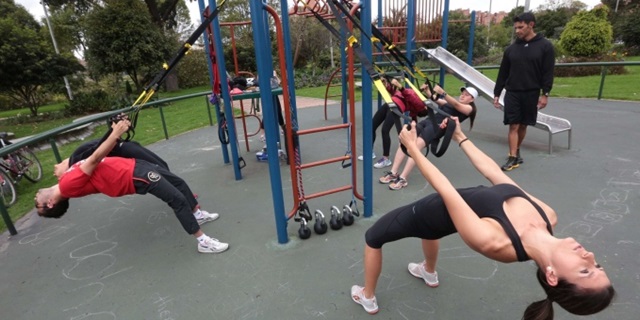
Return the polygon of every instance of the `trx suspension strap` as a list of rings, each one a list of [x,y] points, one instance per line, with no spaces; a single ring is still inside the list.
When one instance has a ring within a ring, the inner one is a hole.
[[[148,102],[165,79],[179,61],[188,53],[192,46],[204,31],[207,26],[214,20],[227,0],[220,0],[215,9],[200,25],[191,35],[179,50],[172,60],[168,63],[163,64],[163,70],[158,73],[152,81],[148,84],[132,106],[133,108],[130,119],[132,124],[130,128],[131,134],[127,133],[127,141],[131,139],[135,133],[135,127],[137,123],[138,114],[142,105]]]
[[[372,25],[372,32],[378,37],[374,40],[366,34],[359,22],[351,15],[350,11],[336,0],[327,0],[329,5],[332,9],[342,27],[344,23],[338,16],[334,9],[339,8],[342,12],[361,32],[365,37],[369,38],[372,43],[383,42],[384,46],[404,69],[404,73],[407,73],[415,78],[411,70],[415,71],[424,78],[431,93],[435,94],[430,80],[417,68],[411,62],[394,44],[389,41],[379,29]],[[455,122],[449,122],[439,150],[438,149],[438,139],[431,140],[430,146],[432,153],[437,157],[441,157],[446,151],[455,130]],[[439,126],[435,121],[435,113],[439,113],[446,117],[452,116],[439,108],[433,108],[428,105],[428,100],[414,84],[411,80],[405,77],[405,81],[424,103],[427,108],[429,117],[437,132]],[[402,150],[406,154],[406,148],[401,145]],[[429,146],[426,151],[428,155]],[[395,67],[393,63],[391,65]],[[424,142],[429,143],[429,141]]]
[[[391,96],[382,82],[382,75],[374,69],[374,65],[367,57],[362,50],[355,36],[354,37],[347,26],[345,21],[341,18],[338,10],[332,1],[333,0],[327,0],[327,3],[332,11],[338,22],[342,31],[346,34],[347,38],[346,40],[341,37],[338,38],[347,45],[351,47],[357,55],[362,65],[365,69],[372,80],[373,83],[387,105],[389,106],[390,110],[405,120],[411,121],[411,118],[403,114],[391,98]],[[336,32],[331,32],[334,34],[340,34]]]

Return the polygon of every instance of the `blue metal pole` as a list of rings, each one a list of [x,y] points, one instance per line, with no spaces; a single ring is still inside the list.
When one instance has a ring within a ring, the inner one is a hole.
[[[412,52],[414,48],[414,44],[413,40],[415,39],[416,11],[416,0],[408,2],[407,22],[408,24],[407,28],[406,51],[406,57],[410,60],[408,61],[413,61]],[[414,79],[410,79],[413,81]]]
[[[209,40],[207,36],[203,36],[205,47],[205,53],[208,66],[208,70],[210,78],[210,84],[213,89],[214,78],[213,69],[212,63],[209,58],[210,57]],[[226,145],[221,144],[221,148],[223,157],[223,162],[226,164],[230,162],[229,158],[228,149]],[[214,105],[215,112],[218,124],[220,127],[220,122],[221,116],[219,98]],[[201,23],[203,19],[203,14],[205,10],[205,5],[204,0],[198,0],[199,8],[200,9]]]
[[[472,66],[473,62],[473,52],[474,44],[476,21],[476,11],[472,11],[471,13],[470,22],[470,37],[468,51],[467,60],[467,64],[471,66]]]
[[[377,3],[377,26],[379,29],[383,27],[383,17],[382,0],[378,0]],[[378,111],[382,106],[383,102],[382,98],[380,94],[378,94],[377,97],[377,105]],[[382,61],[383,58],[382,55],[378,55],[376,59],[378,61]]]
[[[284,205],[279,159],[278,155],[277,138],[279,135],[279,130],[276,124],[276,117],[270,83],[270,79],[273,71],[272,63],[271,44],[268,34],[269,28],[265,8],[266,4],[261,1],[250,1],[250,6],[253,35],[255,43],[255,54],[257,62],[260,96],[263,106],[263,121],[267,142],[268,161],[272,195],[278,242],[283,245],[289,241],[287,231],[287,220]]]
[[[233,102],[231,99],[227,83],[228,83],[225,64],[221,32],[219,18],[217,17],[212,20],[213,26],[213,30],[214,36],[216,57],[221,86],[221,92],[225,103],[224,108],[227,119],[226,123],[227,123],[229,134],[229,145],[231,149],[235,178],[237,180],[241,180],[242,177],[239,165],[239,155],[237,145],[237,137],[233,109]],[[209,3],[210,10],[216,6],[215,0],[210,0]]]
[[[373,213],[373,182],[372,175],[373,161],[371,157],[373,151],[372,142],[372,118],[373,114],[372,109],[372,83],[369,77],[363,76],[368,73],[363,66],[361,69],[362,79],[362,100],[363,160],[363,167],[364,209],[364,217],[371,217]],[[364,32],[371,37],[371,26],[370,19],[372,10],[371,9],[370,0],[363,2],[361,10],[361,25]],[[360,43],[363,52],[371,62],[372,52],[372,46],[370,41],[361,35]]]
[[[449,17],[449,0],[445,0],[445,4],[443,12],[442,38],[441,46],[445,49],[447,48],[448,29]],[[445,74],[445,70],[442,66],[440,69],[440,87],[444,87]]]

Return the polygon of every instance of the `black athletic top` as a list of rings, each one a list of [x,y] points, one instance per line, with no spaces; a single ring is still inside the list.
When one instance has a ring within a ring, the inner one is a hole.
[[[421,239],[436,240],[458,232],[442,198],[437,192],[411,203],[397,208],[382,216],[365,234],[366,244],[373,248],[380,248],[386,243],[409,237],[416,237]],[[552,227],[544,211],[519,188],[510,184],[499,184],[491,187],[481,186],[456,189],[465,201],[479,218],[489,217],[499,222],[511,241],[516,252],[518,261],[530,260],[517,233],[503,209],[503,203],[508,199],[515,197],[520,197],[529,201],[536,209],[547,225],[548,230],[552,235]]]
[[[542,90],[544,94],[551,91],[553,83],[553,72],[555,64],[555,55],[553,46],[551,42],[545,38],[542,34],[538,33],[535,37],[528,41],[518,39],[505,50],[494,89],[494,96],[499,96],[504,88],[508,91],[525,91]]]
[[[481,186],[463,189],[458,189],[458,191],[467,203],[479,217],[488,217],[494,219],[499,222],[512,242],[519,262],[529,260],[524,248],[516,231],[503,210],[503,203],[507,200],[513,197],[521,197],[529,201],[536,209],[546,223],[548,231],[553,235],[552,227],[544,211],[519,188],[510,184],[500,184],[490,187]]]

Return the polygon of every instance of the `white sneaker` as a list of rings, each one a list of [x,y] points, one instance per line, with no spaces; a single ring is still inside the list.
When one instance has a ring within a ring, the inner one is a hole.
[[[355,284],[351,289],[351,295],[352,299],[355,303],[359,304],[370,314],[376,314],[379,310],[377,303],[375,295],[372,299],[367,299],[364,294],[364,288]]]
[[[224,243],[214,238],[210,238],[203,243],[198,242],[198,251],[201,253],[219,253],[224,251],[228,249],[229,245],[228,243]]]
[[[425,261],[419,263],[408,263],[408,271],[414,276],[418,278],[422,278],[428,286],[434,288],[439,286],[439,284],[437,272],[430,273],[425,270]]]
[[[361,156],[358,156],[358,160],[363,161],[363,155],[359,155]],[[376,158],[376,154],[374,153],[372,153],[372,159],[375,159]]]
[[[393,165],[392,164],[392,162],[387,158],[384,157],[379,160],[373,165],[375,168],[379,169]]]
[[[202,210],[200,210],[200,216],[195,218],[197,219],[199,225],[201,225],[208,222],[213,221],[219,218],[219,214],[217,213],[210,213],[206,211]]]

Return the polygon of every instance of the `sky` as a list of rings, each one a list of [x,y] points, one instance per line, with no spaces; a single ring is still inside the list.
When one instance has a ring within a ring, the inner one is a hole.
[[[524,6],[526,0],[450,0],[450,9],[468,9],[478,11],[489,11],[493,12],[504,11],[508,12],[517,5]],[[38,20],[44,16],[44,10],[40,0],[13,0],[18,4],[23,6]],[[198,3],[197,1],[190,2],[187,0],[186,1],[191,13],[192,23],[199,24],[200,18]],[[539,6],[546,3],[548,0],[529,0],[529,9],[534,10]],[[587,4],[589,9],[600,3],[600,0],[579,0],[586,4]],[[208,4],[208,0],[204,1]]]

